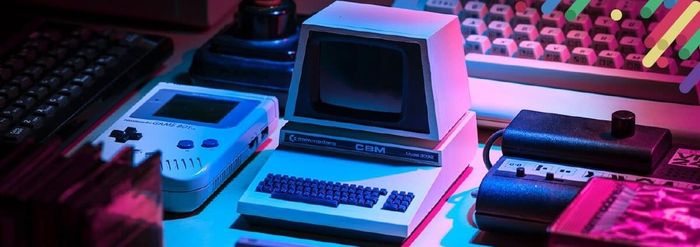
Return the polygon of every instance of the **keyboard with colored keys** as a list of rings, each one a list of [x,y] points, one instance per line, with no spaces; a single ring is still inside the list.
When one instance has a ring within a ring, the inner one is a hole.
[[[112,107],[149,78],[160,66],[163,61],[172,54],[172,41],[166,37],[146,35],[106,28],[89,28],[78,25],[46,20],[33,19],[24,27],[18,22],[21,30],[11,33],[0,42],[0,93],[0,144],[10,147],[31,138],[41,141],[51,136],[57,136],[67,142],[79,135],[94,123]]]
[[[257,185],[256,192],[269,193],[271,197],[277,199],[333,207],[337,207],[341,204],[352,205],[369,208],[374,207],[379,201],[382,196],[388,196],[381,209],[400,212],[405,212],[408,207],[415,196],[413,193],[402,191],[393,191],[389,194],[387,190],[383,188],[373,187],[344,183],[276,174],[267,174],[266,178]]]
[[[573,1],[562,1],[552,13],[542,14],[541,7],[545,0],[522,1],[529,6],[519,13],[515,8],[517,1],[485,1],[427,0],[424,10],[460,16],[465,43],[466,59],[470,77],[520,83],[656,101],[700,105],[697,91],[683,95],[678,88],[679,83],[698,63],[700,53],[696,49],[689,59],[683,60],[678,55],[679,45],[672,45],[662,57],[668,64],[663,68],[656,65],[648,69],[642,65],[642,59],[648,50],[643,41],[667,12],[663,7],[646,20],[638,14],[646,1],[634,0],[611,1],[605,0],[593,0],[573,21],[568,21],[564,14]],[[612,20],[609,13],[616,8],[622,11],[623,19],[619,21]]]

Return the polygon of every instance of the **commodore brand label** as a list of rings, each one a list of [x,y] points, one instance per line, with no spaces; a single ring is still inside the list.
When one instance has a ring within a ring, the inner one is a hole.
[[[404,148],[400,147],[348,140],[302,134],[294,132],[284,132],[283,143],[294,146],[318,147],[320,149],[332,149],[347,153],[362,153],[371,156],[409,161],[439,166],[439,153]]]

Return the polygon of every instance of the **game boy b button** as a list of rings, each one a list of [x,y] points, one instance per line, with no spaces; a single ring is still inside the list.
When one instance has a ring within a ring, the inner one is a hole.
[[[202,143],[201,147],[210,148],[217,147],[219,144],[217,140],[215,139],[205,139]]]
[[[190,140],[180,140],[177,145],[178,148],[183,149],[192,149],[194,146],[194,142]]]

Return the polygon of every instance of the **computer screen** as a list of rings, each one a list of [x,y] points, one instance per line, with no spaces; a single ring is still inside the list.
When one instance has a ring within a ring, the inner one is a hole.
[[[364,34],[351,35],[316,31],[311,31],[307,40],[295,111],[295,115],[311,118],[343,122],[423,133],[429,133],[425,90],[421,57],[421,50],[419,44],[406,41],[401,41]]]
[[[403,62],[404,57],[402,51],[363,44],[332,41],[320,43],[320,99],[321,103],[352,109],[397,114],[401,114],[404,79]],[[372,99],[363,101],[357,99]]]

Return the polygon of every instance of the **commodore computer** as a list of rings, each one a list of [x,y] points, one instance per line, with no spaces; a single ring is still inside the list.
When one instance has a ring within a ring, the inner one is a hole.
[[[460,52],[463,48],[459,21],[455,16],[371,5],[338,1],[306,20],[301,27],[298,53],[292,78],[285,116],[289,121],[280,131],[280,148],[274,151],[238,202],[238,212],[252,222],[299,229],[312,229],[316,232],[330,231],[333,235],[349,235],[376,240],[402,241],[411,235],[470,164],[477,146],[476,115],[471,112],[467,72]]]

